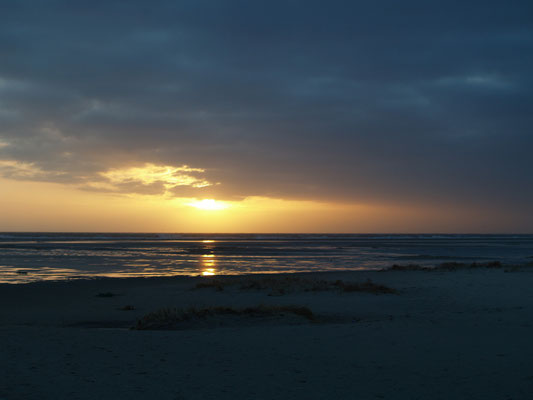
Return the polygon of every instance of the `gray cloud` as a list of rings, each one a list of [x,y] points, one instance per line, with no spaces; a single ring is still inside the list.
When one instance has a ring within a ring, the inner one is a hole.
[[[0,140],[10,144],[0,148],[0,159],[31,163],[45,172],[43,179],[82,184],[109,169],[148,163],[205,168],[206,180],[222,183],[205,189],[205,193],[226,198],[241,198],[253,195],[350,202],[372,201],[420,204],[458,203],[479,204],[522,215],[533,211],[533,163],[529,154],[533,144],[532,126],[533,8],[529,2],[432,2],[274,1],[261,3],[245,1],[124,2],[18,1],[2,6],[0,25]],[[158,192],[160,186],[136,187],[129,185],[124,190]],[[195,190],[184,188],[174,191],[177,196]]]

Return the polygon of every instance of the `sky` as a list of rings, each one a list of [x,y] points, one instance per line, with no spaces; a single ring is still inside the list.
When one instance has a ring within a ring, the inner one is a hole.
[[[533,232],[533,4],[529,1],[249,1],[239,0],[149,1],[0,1],[0,231],[315,232]]]

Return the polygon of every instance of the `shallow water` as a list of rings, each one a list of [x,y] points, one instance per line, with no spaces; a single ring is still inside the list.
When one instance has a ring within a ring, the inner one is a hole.
[[[432,266],[451,261],[466,262],[498,261],[509,264],[533,262],[533,235],[346,235],[296,234],[292,235],[220,234],[136,234],[2,233],[0,237],[0,283],[24,283],[33,281],[99,277],[115,277],[234,274],[300,272],[369,269],[381,269],[392,265],[414,263],[426,266]]]

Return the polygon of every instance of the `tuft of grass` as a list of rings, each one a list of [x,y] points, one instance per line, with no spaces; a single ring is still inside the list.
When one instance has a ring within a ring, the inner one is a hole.
[[[237,309],[229,307],[221,307],[197,308],[193,307],[185,309],[177,308],[164,308],[147,314],[138,320],[136,326],[131,329],[142,330],[173,329],[181,324],[198,320],[206,320],[218,317],[226,317],[263,318],[282,316],[290,314],[302,317],[310,321],[315,321],[315,314],[308,308],[304,306],[287,305],[275,306],[259,305],[259,306]]]
[[[453,271],[467,269],[490,268],[502,268],[504,267],[502,263],[498,261],[491,261],[493,262],[479,263],[475,262],[471,263],[453,262],[448,262],[442,263],[434,267],[422,266],[418,264],[413,264],[401,265],[395,264],[391,267],[383,271],[440,271],[444,270],[449,271]]]
[[[413,264],[401,265],[395,264],[387,270],[400,271],[427,271],[432,269],[433,268],[424,267],[418,264]]]
[[[501,262],[497,261],[492,261],[494,262],[480,263],[474,262],[469,264],[467,263],[451,262],[443,263],[437,266],[436,269],[445,270],[451,270],[449,271],[464,269],[493,268],[502,268],[503,266]]]
[[[290,293],[299,290],[309,290],[311,286],[315,285],[319,281],[315,281],[294,276],[284,276],[276,277],[248,277],[242,281],[239,288],[242,290],[270,290],[271,294],[282,295]]]
[[[229,282],[224,282],[220,280],[216,279],[209,279],[202,282],[197,283],[195,287],[197,289],[212,288],[216,290],[217,291],[223,291],[225,286],[229,286]]]
[[[195,289],[212,288],[218,291],[222,291],[225,287],[236,286],[241,290],[248,290],[269,291],[269,295],[283,295],[301,291],[308,292],[336,291],[349,292],[365,292],[377,294],[397,294],[397,290],[370,281],[359,283],[357,282],[331,281],[293,276],[273,276],[269,277],[231,277],[231,279],[216,279],[210,280],[196,284]]]
[[[334,283],[344,292],[364,292],[376,294],[396,294],[400,293],[397,290],[384,285],[374,283],[370,279],[365,282],[361,283],[345,283],[342,281],[338,281]]]

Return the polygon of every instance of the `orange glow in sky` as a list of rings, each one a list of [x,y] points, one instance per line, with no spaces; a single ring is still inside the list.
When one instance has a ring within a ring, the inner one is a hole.
[[[491,226],[480,226],[477,222],[488,212],[482,209],[408,206],[381,204],[350,204],[280,199],[264,197],[249,197],[239,201],[219,201],[214,199],[172,198],[165,195],[150,195],[126,194],[81,190],[71,186],[58,183],[35,182],[0,178],[1,195],[0,200],[0,231],[64,231],[87,232],[195,232],[203,233],[216,232],[240,233],[255,232],[275,233],[318,232],[456,232],[459,225],[466,231],[477,232],[490,231]],[[505,221],[494,217],[491,222],[502,225]]]

